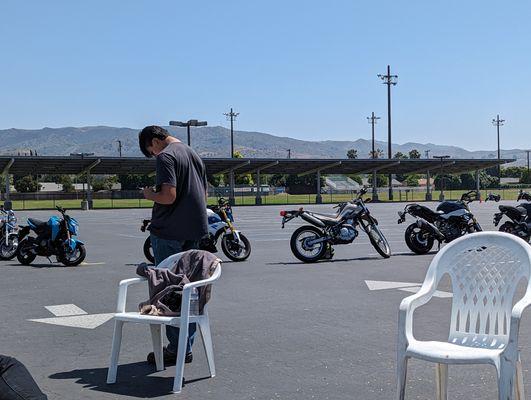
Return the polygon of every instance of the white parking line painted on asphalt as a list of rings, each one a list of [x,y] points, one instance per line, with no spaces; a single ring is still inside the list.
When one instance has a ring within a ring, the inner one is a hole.
[[[62,326],[77,328],[90,329],[94,329],[98,327],[113,318],[114,313],[107,313],[103,314],[92,314],[77,316],[58,317],[35,319],[30,319],[29,321]]]
[[[369,290],[374,291],[382,290],[395,289],[412,293],[416,293],[420,289],[422,284],[418,283],[405,282],[379,281],[365,280],[365,284],[366,284]],[[445,298],[449,298],[453,296],[453,294],[449,292],[442,291],[436,290],[433,295],[434,297]]]
[[[141,236],[139,235],[135,235],[121,234],[117,234],[117,236],[125,237],[130,238],[143,238],[145,239],[148,235]]]
[[[88,313],[74,304],[63,304],[61,305],[44,306],[45,308],[57,317],[71,316],[76,315],[84,315]]]
[[[79,307],[73,304],[65,304],[61,305],[45,306],[46,309],[56,316],[54,317],[34,319],[30,319],[27,321],[70,327],[88,329],[94,329],[113,318],[114,313],[89,314]]]

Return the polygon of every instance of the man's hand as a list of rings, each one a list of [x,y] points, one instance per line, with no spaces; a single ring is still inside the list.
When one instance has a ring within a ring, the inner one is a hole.
[[[160,191],[156,192],[151,188],[147,187],[143,189],[143,194],[146,199],[151,200],[157,203],[166,205],[170,205],[175,201],[176,197],[176,189],[174,186],[167,184],[162,184]]]
[[[141,190],[143,191],[144,198],[148,200],[153,200],[153,196],[155,193],[152,187],[145,187]]]

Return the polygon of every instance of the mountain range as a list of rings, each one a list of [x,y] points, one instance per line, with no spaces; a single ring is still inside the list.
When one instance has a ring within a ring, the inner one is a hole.
[[[36,151],[38,155],[67,155],[81,152],[104,156],[118,156],[118,139],[122,144],[122,156],[141,156],[138,146],[138,129],[101,126],[44,128],[35,130],[11,129],[0,130],[0,155],[29,154],[29,150]],[[234,131],[234,147],[245,157],[268,158],[287,158],[289,148],[292,158],[345,158],[348,149],[357,149],[358,158],[369,158],[372,141],[361,138],[353,141],[307,141],[258,132]],[[230,157],[230,130],[220,126],[191,128],[191,145],[203,157]],[[424,144],[408,142],[403,144],[392,144],[393,153],[400,152],[406,154],[413,149],[418,150],[424,158],[426,149],[430,151],[429,155],[448,155],[454,158],[496,158],[496,150],[469,151],[460,147],[428,143]],[[526,165],[528,157],[524,149],[503,149],[501,153],[502,158],[514,158],[518,161],[512,165]],[[174,136],[185,142],[187,137],[186,128],[166,127]],[[386,158],[387,142],[376,141],[376,147],[382,149]]]

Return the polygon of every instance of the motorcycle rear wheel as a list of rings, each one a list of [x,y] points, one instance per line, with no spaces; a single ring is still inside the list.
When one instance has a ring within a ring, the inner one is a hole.
[[[409,249],[415,253],[420,255],[428,253],[432,248],[434,243],[434,239],[432,235],[428,232],[420,228],[415,223],[408,226],[405,232],[405,242]]]
[[[144,255],[149,262],[153,264],[155,264],[155,259],[151,243],[150,236],[148,236],[145,241],[143,247],[143,249]]]
[[[323,237],[324,235],[322,231],[315,227],[309,225],[300,227],[294,231],[291,237],[290,244],[291,249],[295,257],[303,262],[310,263],[316,262],[324,256],[327,249],[327,245],[324,241],[315,245],[310,249],[305,249],[305,241],[309,239],[317,239]],[[306,254],[302,252],[310,253],[312,254]]]
[[[33,241],[28,239],[24,239],[19,245],[17,249],[16,256],[20,264],[25,265],[30,265],[35,259],[37,255],[29,251],[33,248]]]

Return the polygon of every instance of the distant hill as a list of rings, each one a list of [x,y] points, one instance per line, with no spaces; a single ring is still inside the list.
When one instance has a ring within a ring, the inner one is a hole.
[[[118,145],[115,140],[122,140],[122,155],[127,156],[141,156],[138,146],[138,129],[97,126],[92,127],[82,127],[46,128],[35,130],[13,129],[0,130],[0,154],[14,155],[36,150],[39,155],[67,155],[71,153],[86,152],[104,156],[118,155]],[[246,157],[269,158],[287,158],[287,149],[291,149],[291,158],[345,158],[348,149],[357,149],[359,158],[368,158],[371,145],[370,140],[360,139],[353,141],[307,141],[257,132],[235,131],[234,135],[235,149],[239,151]],[[230,131],[222,126],[191,128],[192,147],[203,157],[228,157],[230,153]],[[449,155],[455,158],[496,158],[496,151],[468,151],[459,147],[433,144],[407,143],[403,144],[393,144],[393,154],[399,151],[405,154],[416,148],[424,157],[424,151],[430,149],[430,155]],[[515,165],[526,165],[526,152],[520,149],[502,150],[502,158],[517,158]],[[186,128],[166,127],[172,134],[186,142]],[[387,142],[376,141],[376,146],[386,152]]]

